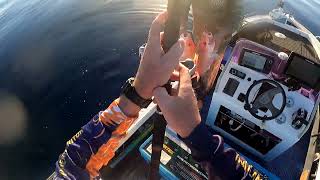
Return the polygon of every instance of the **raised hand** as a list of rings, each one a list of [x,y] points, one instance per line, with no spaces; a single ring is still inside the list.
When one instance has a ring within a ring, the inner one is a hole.
[[[163,26],[167,18],[167,13],[163,12],[158,15],[152,23],[149,33],[149,38],[141,61],[140,62],[139,68],[134,82],[134,86],[141,97],[147,99],[151,98],[154,88],[164,85],[169,79],[172,73],[179,63],[179,59],[184,51],[184,41],[180,40],[173,45],[167,53],[164,53],[161,44],[161,36],[160,34]]]
[[[186,67],[180,64],[179,69],[180,79],[178,91],[177,96],[170,96],[167,92],[165,88],[161,87],[156,88],[153,92],[155,99],[161,110],[167,122],[169,127],[170,127],[182,137],[187,137],[193,130],[201,121],[201,118],[198,110],[196,98],[192,86],[190,76]]]

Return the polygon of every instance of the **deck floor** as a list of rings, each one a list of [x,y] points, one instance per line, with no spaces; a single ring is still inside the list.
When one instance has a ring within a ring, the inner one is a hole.
[[[299,142],[283,154],[274,160],[268,163],[260,163],[260,165],[267,169],[271,172],[279,177],[280,179],[289,180],[299,179],[303,168],[306,155],[308,147],[310,136],[310,131],[308,131]],[[115,168],[105,167],[101,172],[103,179],[114,179],[125,180],[130,179],[134,180],[147,179],[149,166],[148,165],[141,156],[138,150],[139,149],[135,149],[125,157]]]
[[[299,179],[303,169],[306,156],[308,149],[311,131],[311,127],[308,132],[302,137],[298,143],[297,143],[292,147],[277,158],[272,161],[269,163],[262,165],[263,166],[270,171],[278,176],[282,179],[286,179],[290,180]]]
[[[280,178],[280,179],[289,180],[299,179],[300,175],[302,171],[308,146],[308,140],[310,137],[310,132],[308,132],[298,143],[282,155],[277,158],[269,163],[260,164],[264,167]],[[147,179],[149,166],[140,155],[138,149],[135,149],[124,158],[115,168],[105,167],[101,172],[103,179],[114,179],[125,180],[129,179],[136,180]]]
[[[110,179],[125,180],[129,180],[127,179],[134,180],[140,180],[147,179],[148,175],[148,171],[149,167],[147,163],[141,156],[138,149],[135,149],[127,155],[115,168],[106,167],[101,170],[101,174],[104,180]]]
[[[272,161],[267,163],[258,162],[261,166],[265,168],[277,176],[281,179],[286,180],[292,180],[299,179],[302,172],[307,152],[312,128],[310,128],[308,132],[301,138],[299,142],[294,145],[294,146]],[[104,168],[101,172],[103,179],[117,179],[121,180],[134,179],[147,179],[148,175],[148,171],[149,167],[147,163],[141,156],[139,152],[138,147],[131,152],[113,169],[108,167]],[[205,98],[204,107],[201,112],[202,119],[206,119],[211,100],[210,96]],[[253,157],[252,160],[256,161]],[[246,156],[248,154],[244,153]]]

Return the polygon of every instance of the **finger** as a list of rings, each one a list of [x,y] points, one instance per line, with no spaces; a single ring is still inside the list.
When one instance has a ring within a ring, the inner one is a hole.
[[[184,40],[186,45],[189,46],[193,45],[190,43],[193,43],[192,36],[191,37],[190,33],[185,32],[187,33],[183,33],[179,36],[181,37],[179,38]]]
[[[164,32],[160,32],[160,45],[164,44],[163,43],[164,36]],[[162,46],[160,46],[160,52],[161,50],[160,55],[161,56],[163,56],[165,53]]]
[[[167,90],[163,87],[158,87],[154,89],[153,94],[156,101],[161,109],[164,110],[163,108],[165,108],[171,100],[172,97],[168,94]]]
[[[160,32],[160,39],[161,45],[164,38],[164,32],[162,32],[164,31]]]
[[[160,51],[161,46],[160,45],[160,33],[165,22],[167,18],[167,11],[160,13],[154,20],[151,25],[150,32],[149,30],[149,35],[147,45],[148,43],[147,48],[149,45],[149,48],[155,48]]]
[[[180,77],[179,92],[178,96],[184,95],[187,94],[193,93],[191,81],[191,78],[189,74],[188,67],[187,69],[184,65],[180,64],[180,66],[178,67],[180,67],[179,71]]]
[[[169,50],[162,58],[165,60],[165,64],[167,68],[173,71],[174,68],[178,66],[179,62],[179,58],[180,58],[184,50],[184,46],[185,44],[184,40],[178,40]]]
[[[189,83],[189,80],[191,84],[191,79],[189,73],[189,71],[187,67],[180,63],[179,66],[180,82],[182,84]]]
[[[171,75],[170,80],[173,81],[179,81],[180,77],[179,79],[179,72],[178,71],[174,71]]]
[[[199,51],[206,51],[208,43],[209,43],[209,36],[207,32],[203,32],[202,37],[201,35],[201,39],[198,46]],[[212,35],[211,32],[210,34]]]
[[[177,90],[179,89],[172,88],[170,94],[172,96],[177,96],[179,91]]]

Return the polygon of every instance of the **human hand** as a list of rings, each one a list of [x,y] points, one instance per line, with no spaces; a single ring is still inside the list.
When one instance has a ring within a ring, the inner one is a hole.
[[[167,122],[169,127],[170,127],[182,137],[186,137],[190,135],[194,128],[201,122],[201,118],[198,110],[197,101],[194,92],[192,88],[191,79],[188,70],[185,66],[181,65],[179,67],[180,81],[177,96],[170,96],[166,90],[166,89],[162,87],[158,87],[154,89],[153,93],[156,101],[162,112]]]
[[[161,37],[160,35],[161,29],[165,22],[167,18],[167,13],[163,12],[158,15],[152,23],[149,33],[148,41],[141,61],[140,62],[139,68],[133,85],[140,96],[146,99],[150,99],[152,97],[152,93],[155,88],[166,84],[175,68],[179,65],[179,59],[183,52],[184,48],[184,41],[180,40],[173,45],[167,53],[164,53],[161,44]]]

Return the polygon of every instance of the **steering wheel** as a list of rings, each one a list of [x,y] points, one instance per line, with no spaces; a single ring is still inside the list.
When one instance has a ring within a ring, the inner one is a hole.
[[[272,120],[278,117],[283,111],[285,107],[286,103],[286,95],[284,90],[279,83],[273,80],[267,79],[261,79],[263,80],[254,81],[254,82],[249,88],[246,94],[245,99],[245,109],[248,110],[251,115],[258,119],[263,121],[268,120]],[[254,87],[259,85],[263,85],[263,83],[268,83],[274,87],[264,92],[257,96],[254,100],[250,102],[249,100],[249,96]],[[273,101],[274,97],[279,94],[281,94],[282,99],[282,103],[280,109],[279,109],[273,105]],[[265,116],[267,115],[262,116],[258,115],[258,109],[260,109],[261,108],[265,108],[270,111],[272,115],[270,116]]]

